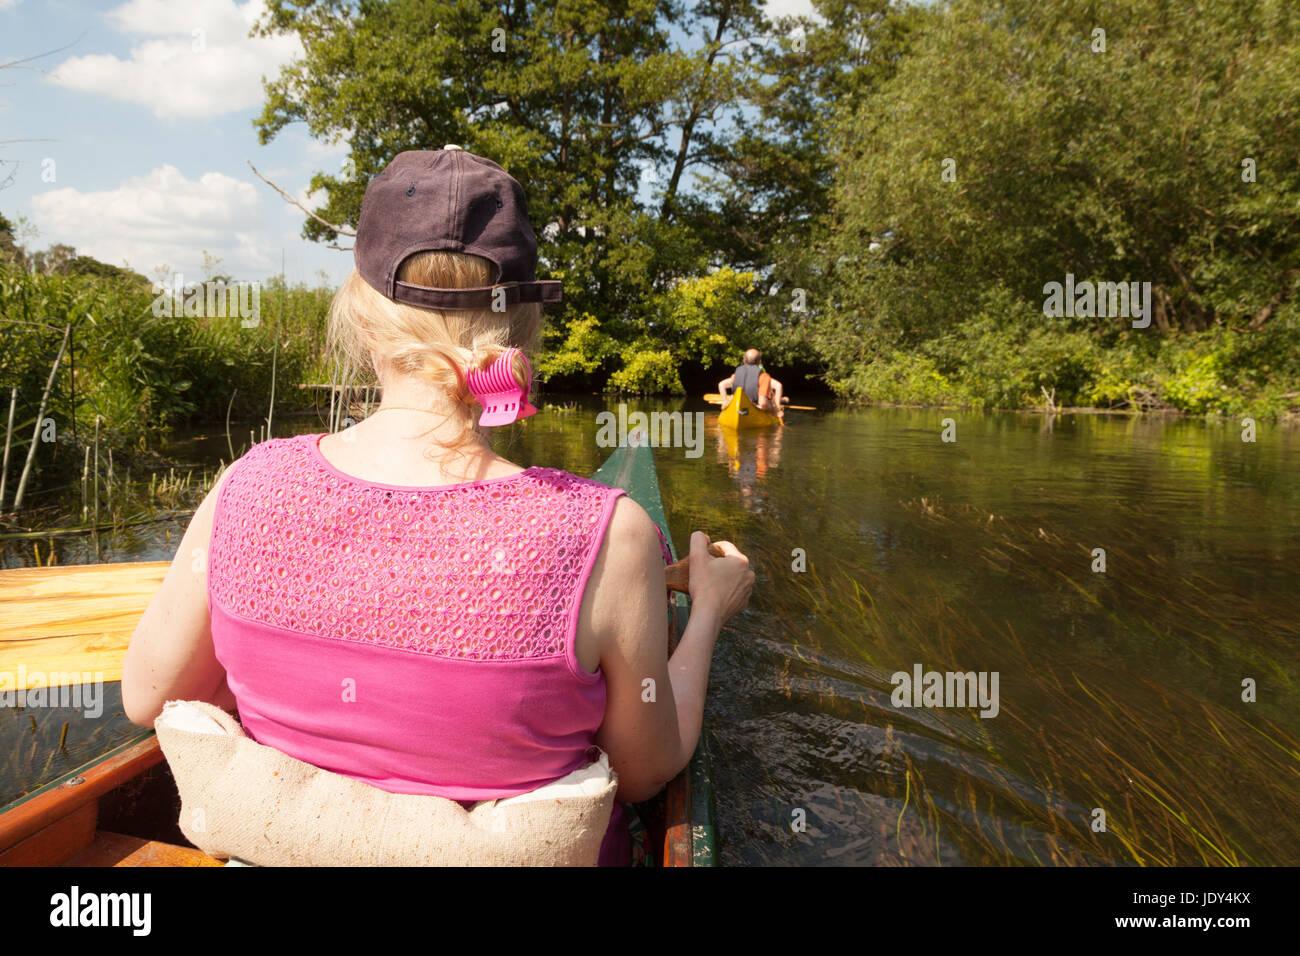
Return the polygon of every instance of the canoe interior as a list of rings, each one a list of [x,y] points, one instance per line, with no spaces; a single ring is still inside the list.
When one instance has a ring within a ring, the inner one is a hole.
[[[92,721],[76,708],[35,707],[0,710],[0,747],[14,743],[19,733],[30,733],[34,758],[27,780],[7,774],[0,791],[0,866],[215,866],[223,864],[188,845],[179,829],[180,799],[153,732],[129,724],[120,706],[121,661],[135,625],[165,573],[168,562],[141,563],[0,571],[0,609],[7,624],[0,638],[0,671],[37,670],[31,662],[39,661],[42,674],[32,683],[69,696],[81,671],[101,672],[103,681],[102,713]],[[713,798],[707,755],[702,742],[688,768],[653,801],[637,806],[653,837],[658,866],[710,866],[714,864]],[[650,447],[626,446],[617,449],[593,477],[628,492],[670,538]],[[686,625],[688,599],[674,594],[670,617],[670,646]]]

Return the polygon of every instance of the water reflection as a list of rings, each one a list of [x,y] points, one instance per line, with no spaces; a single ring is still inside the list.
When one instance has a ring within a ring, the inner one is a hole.
[[[763,512],[764,498],[761,487],[772,471],[780,466],[784,427],[780,426],[762,429],[742,430],[720,427],[717,423],[717,418],[713,417],[708,426],[708,432],[718,453],[718,462],[726,462],[729,474],[739,493],[740,503],[746,510],[756,514]]]
[[[1300,503],[1297,432],[1277,429],[1265,444],[1243,445],[1235,428],[1190,421],[1059,415],[1048,429],[1040,417],[877,409],[837,411],[785,430],[783,464],[754,485],[762,513],[736,508],[735,538],[760,570],[755,604],[719,644],[711,699],[710,744],[718,777],[723,860],[729,862],[1172,864],[1294,863],[1300,859],[1300,828],[1291,809],[1300,797],[1295,676],[1300,670],[1300,544],[1294,530]],[[919,663],[928,668],[1001,672],[1003,712],[990,721],[963,710],[901,710],[890,704],[891,674]],[[671,495],[696,480],[666,461],[671,518],[704,516],[691,495]],[[1272,692],[1244,702],[1242,681],[1249,676]],[[791,813],[801,807],[813,823],[804,835],[791,831]],[[807,549],[809,571],[791,572],[793,547]],[[956,417],[957,443],[939,439],[945,417]],[[1106,573],[1092,571],[1098,546],[1108,553]],[[1101,809],[1108,828],[1094,830]]]

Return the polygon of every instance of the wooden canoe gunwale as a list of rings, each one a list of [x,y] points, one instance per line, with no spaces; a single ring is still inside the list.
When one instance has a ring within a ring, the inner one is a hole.
[[[141,728],[141,735],[14,801],[0,812],[0,865],[221,865],[194,848],[101,830],[100,800],[159,766],[168,786],[175,789],[155,735]],[[707,758],[702,739],[690,764],[653,802],[641,805],[662,821],[657,863],[666,866],[713,866],[712,794]],[[116,610],[108,622],[93,608],[91,628],[79,628],[39,607],[34,612],[45,619],[30,622],[18,640],[0,642],[0,660],[19,661],[46,647],[61,661],[68,660],[70,644],[81,640],[108,680],[120,679],[120,662],[140,614],[152,593],[131,594],[140,605],[134,614]],[[627,444],[612,453],[593,478],[623,490],[648,512],[672,546],[650,447]],[[87,594],[91,581],[129,578],[128,564],[68,567],[69,581],[59,582],[53,568],[10,570],[0,575],[22,576],[22,584],[8,590],[22,600],[36,599],[47,607],[51,594],[60,594],[76,607],[76,597]],[[684,594],[670,595],[669,634],[670,653],[687,621],[689,602]],[[147,562],[132,570],[160,582],[168,562]],[[140,821],[151,829],[161,830],[162,821]],[[86,669],[68,665],[69,672]]]
[[[99,799],[163,762],[163,754],[154,735],[150,733],[146,737],[125,743],[98,758],[34,791],[9,806],[0,817],[0,866],[29,865],[56,865],[66,862],[91,845],[97,837]],[[88,820],[88,829],[83,833],[74,822],[83,816]]]

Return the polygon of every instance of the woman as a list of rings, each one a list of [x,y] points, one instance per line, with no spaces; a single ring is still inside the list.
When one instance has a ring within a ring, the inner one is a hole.
[[[150,727],[168,699],[204,700],[235,710],[250,737],[309,763],[397,793],[434,794],[467,803],[535,790],[585,764],[598,745],[619,775],[619,802],[648,800],[687,765],[699,739],[712,649],[722,623],[746,606],[754,577],[746,559],[728,542],[714,558],[701,531],[691,538],[692,616],[669,662],[661,537],[645,511],[617,490],[554,469],[523,469],[493,453],[475,420],[510,421],[532,412],[526,398],[532,375],[522,355],[537,339],[543,301],[558,301],[559,283],[535,281],[536,243],[520,185],[493,162],[449,148],[401,154],[368,186],[359,219],[355,270],[334,298],[329,341],[349,368],[372,366],[384,396],[376,413],[341,433],[273,440],[257,445],[231,467],[197,510],[163,583],[137,627],[123,665],[122,694],[129,719]],[[627,862],[627,829],[616,807],[600,862]]]

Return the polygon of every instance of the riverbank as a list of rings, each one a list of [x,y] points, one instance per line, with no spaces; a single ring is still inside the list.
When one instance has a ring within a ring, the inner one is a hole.
[[[1231,425],[1240,424],[1236,416],[1220,412],[1214,412],[1196,415],[1170,407],[1151,409],[1102,408],[1092,406],[1052,406],[1044,405],[1016,408],[984,408],[967,405],[930,404],[837,399],[844,407],[893,409],[971,411],[1047,416],[1107,416],[1121,418],[1139,418],[1201,420],[1216,424]],[[1288,427],[1300,426],[1300,406],[1289,410],[1274,418],[1265,420]]]
[[[1008,411],[1153,413],[1234,418],[1250,417],[1260,422],[1293,421],[1300,416],[1300,337],[1284,324],[1246,333],[1221,327],[1198,332],[1127,331],[1099,340],[1091,332],[1012,323],[963,322],[941,336],[908,345],[871,348],[860,361],[842,360],[827,372],[836,397],[853,403],[900,407],[959,408]]]

